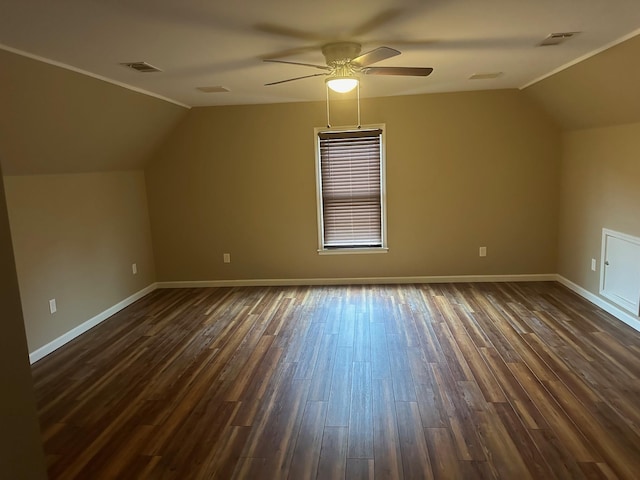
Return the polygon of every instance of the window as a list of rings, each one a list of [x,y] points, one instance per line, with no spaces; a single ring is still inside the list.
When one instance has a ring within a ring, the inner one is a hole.
[[[383,139],[384,131],[382,126],[363,127],[356,130],[336,130],[316,129],[317,154],[316,159],[317,172],[318,212],[320,252],[386,251],[384,167],[384,146]]]

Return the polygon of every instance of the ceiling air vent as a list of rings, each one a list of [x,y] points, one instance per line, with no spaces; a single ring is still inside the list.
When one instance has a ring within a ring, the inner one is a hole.
[[[551,46],[558,45],[568,40],[581,32],[563,32],[561,33],[553,33],[546,37],[538,46]]]
[[[196,87],[196,89],[205,93],[225,93],[230,91],[229,89],[223,86],[208,86]]]
[[[130,62],[126,63],[121,63],[120,65],[133,69],[139,72],[146,73],[157,72],[161,72],[161,70],[145,62]]]
[[[503,75],[503,72],[494,72],[490,73],[476,73],[469,77],[469,79],[474,80],[481,80],[494,79],[499,77]]]

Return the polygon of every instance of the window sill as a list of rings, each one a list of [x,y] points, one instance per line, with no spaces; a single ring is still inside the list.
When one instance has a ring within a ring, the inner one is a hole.
[[[388,247],[372,247],[368,248],[341,248],[321,249],[317,250],[319,255],[333,255],[356,254],[373,254],[388,253]]]

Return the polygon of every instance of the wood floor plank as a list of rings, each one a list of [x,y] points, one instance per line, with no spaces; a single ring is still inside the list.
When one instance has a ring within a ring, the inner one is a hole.
[[[353,362],[353,367],[349,423],[348,451],[347,458],[374,458],[373,439],[373,394],[371,372],[371,364],[368,362]]]
[[[373,405],[375,478],[388,480],[403,479],[402,455],[400,445],[392,383],[388,380],[373,380]]]
[[[545,458],[540,452],[525,426],[512,407],[508,404],[495,404],[493,407],[506,433],[518,452],[520,457],[524,463],[524,467],[533,479],[543,478],[550,479],[559,478],[554,470],[550,467]],[[516,463],[512,461],[509,463]]]
[[[408,354],[408,348],[402,336],[396,335],[387,335],[387,342],[390,360],[390,368],[396,401],[416,401],[415,388],[413,381]]]
[[[321,401],[328,402],[330,396],[332,375],[336,357],[338,340],[338,335],[334,334],[327,334],[325,328],[325,333],[322,338],[319,347],[318,353],[311,380],[311,389],[309,395],[309,401]]]
[[[294,378],[299,379],[310,379],[313,375],[314,370],[321,346],[321,341],[324,335],[324,323],[311,323],[309,326],[298,358],[294,360],[297,365]]]
[[[329,400],[326,422],[326,426],[332,427],[341,426],[349,427],[349,418],[351,406],[352,375],[353,371],[352,361],[353,355],[353,349],[350,347],[338,347],[332,375]]]
[[[450,432],[448,428],[425,428],[425,436],[433,475],[435,480],[443,480],[463,478],[462,467],[461,463],[457,457],[454,443]]]
[[[229,425],[214,445],[215,447],[207,462],[203,462],[201,469],[193,476],[199,480],[218,479],[222,480],[231,478],[237,466],[251,431],[250,427],[233,426]]]
[[[596,451],[591,443],[574,423],[566,414],[562,408],[544,386],[533,377],[532,373],[525,365],[519,364],[509,364],[509,368],[523,386],[536,406],[546,418],[552,429],[571,452],[577,462],[596,462],[601,461],[600,455]]]
[[[277,457],[279,469],[284,464],[286,456],[292,456],[293,448],[303,414],[309,387],[309,380],[292,380],[282,385],[268,401],[261,415],[261,419],[254,425],[243,456],[272,459]]]
[[[594,415],[577,399],[561,381],[545,383],[546,388],[576,425],[580,425],[580,429],[587,439],[592,443],[608,464],[613,465],[619,476],[623,478],[629,478],[640,472],[640,444],[632,441],[636,435],[626,429],[620,429],[620,424],[614,429],[609,419],[604,415]]]
[[[391,376],[389,352],[387,344],[386,329],[384,323],[376,322],[372,322],[370,326],[371,346],[371,355],[372,377],[374,379],[389,379]]]
[[[476,430],[476,424],[469,406],[464,399],[464,395],[447,366],[432,364],[431,366],[433,377],[435,381],[444,407],[447,413],[449,426],[451,430],[458,453],[460,459],[468,461],[486,461],[486,454]]]
[[[456,478],[467,479],[570,479],[611,478],[636,480],[640,465],[640,334],[555,282],[199,288],[156,290],[33,365],[32,370],[48,474],[51,479],[92,478],[181,479],[370,479]]]
[[[263,361],[273,342],[274,336],[261,335],[255,347],[252,351],[246,363],[245,367],[251,372],[258,372],[259,368]],[[225,396],[225,400],[230,401],[238,401],[243,397],[245,392],[255,379],[253,375],[245,375],[237,378]]]
[[[374,480],[375,476],[374,463],[374,459],[358,458],[347,458],[346,478],[350,480]]]
[[[338,342],[338,347],[353,347],[355,340],[356,312],[356,305],[349,303],[344,305],[341,311],[340,326]]]
[[[398,426],[400,450],[401,449],[404,478],[409,479],[418,478],[425,479],[434,479],[430,463],[428,449],[424,430],[420,419],[420,415],[417,403],[413,402],[396,402],[396,411]]]
[[[346,471],[347,453],[348,427],[325,427],[318,466],[317,475],[317,480],[338,480],[345,479]]]
[[[219,442],[220,437],[226,430],[237,406],[236,402],[221,402],[211,401],[197,407],[169,441],[165,443],[159,452],[172,478],[195,478],[201,470],[209,464],[208,455],[222,446]]]
[[[240,480],[251,479],[264,478],[266,466],[267,462],[265,458],[246,457],[242,457],[239,462],[231,478],[234,480]]]
[[[506,402],[506,398],[502,389],[491,371],[485,363],[484,359],[471,339],[467,334],[465,330],[452,322],[453,333],[454,339],[472,373],[474,380],[478,385],[483,394],[485,399],[489,402]]]
[[[307,401],[301,425],[297,437],[290,468],[289,474],[289,478],[296,479],[314,478],[316,476],[322,443],[327,406],[326,402]]]
[[[446,358],[446,362],[453,376],[456,381],[472,381],[474,378],[473,374],[457,344],[446,322],[442,322],[435,326],[435,331],[440,344],[442,347]]]
[[[484,412],[475,412],[478,419],[478,429],[482,444],[491,455],[488,455],[492,460],[490,465],[497,473],[498,478],[509,478],[528,479],[533,480],[533,477],[509,433],[497,415],[494,405],[490,405]]]
[[[492,348],[481,348],[482,355],[488,366],[495,375],[506,397],[527,428],[531,429],[550,428],[545,418],[536,407],[528,394],[509,369],[507,365],[497,351]]]
[[[556,434],[552,429],[535,429],[528,432],[536,446],[554,474],[557,478],[562,479],[569,478],[574,479],[583,479],[585,476],[574,456],[564,443]]]
[[[426,428],[444,428],[448,426],[448,415],[430,364],[426,363],[424,357],[419,349],[414,348],[409,350],[409,355],[416,396],[416,400],[421,414],[422,425]],[[449,409],[452,411],[453,407]]]
[[[245,388],[239,396],[240,405],[231,423],[233,426],[251,426],[262,404],[262,401],[269,387],[273,386],[272,379],[277,371],[278,363],[282,355],[283,349],[275,347],[272,342],[271,348],[267,351],[262,360],[256,367],[254,371],[248,372],[246,376],[248,380]]]

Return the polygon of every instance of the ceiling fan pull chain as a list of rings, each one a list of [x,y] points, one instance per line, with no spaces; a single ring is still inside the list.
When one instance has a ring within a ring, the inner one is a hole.
[[[327,128],[331,128],[330,122],[330,118],[329,95],[329,88],[327,84],[325,84],[326,92],[327,113]]]
[[[361,128],[361,124],[360,105],[360,83],[358,80],[357,87],[357,128],[359,129]]]

